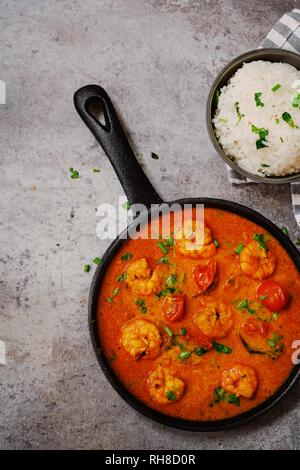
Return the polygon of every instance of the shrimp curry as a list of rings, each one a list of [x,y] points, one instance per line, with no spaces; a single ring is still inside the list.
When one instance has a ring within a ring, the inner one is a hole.
[[[203,238],[197,236],[194,226],[196,211],[195,207],[182,227],[172,227],[171,235],[167,239],[162,232],[158,239],[128,239],[109,265],[102,282],[98,308],[98,328],[103,351],[116,375],[129,391],[148,406],[170,416],[196,421],[219,420],[245,412],[263,402],[277,390],[290,373],[293,366],[291,358],[293,341],[300,338],[300,280],[298,271],[291,258],[276,239],[255,223],[230,212],[212,208],[204,208]],[[160,231],[161,217],[155,221]],[[175,237],[180,230],[182,237]]]

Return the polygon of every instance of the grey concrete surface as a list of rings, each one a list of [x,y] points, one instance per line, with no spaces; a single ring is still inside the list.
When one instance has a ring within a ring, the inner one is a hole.
[[[252,423],[226,432],[203,434],[188,433],[166,428],[145,418],[126,405],[106,381],[96,362],[87,331],[87,299],[92,273],[83,273],[83,264],[103,253],[108,243],[97,239],[95,209],[101,202],[116,203],[122,190],[107,159],[75,112],[72,101],[73,93],[81,84],[100,83],[107,89],[123,118],[139,159],[146,173],[165,199],[203,195],[231,199],[256,209],[277,223],[287,225],[293,238],[298,235],[292,211],[288,185],[269,187],[263,185],[232,187],[228,182],[224,165],[216,156],[209,141],[204,122],[206,94],[216,73],[233,57],[258,45],[275,22],[284,12],[300,5],[290,0],[205,1],[185,0],[56,0],[0,0],[0,78],[7,83],[7,105],[0,108],[1,203],[1,287],[0,338],[7,343],[7,365],[0,368],[0,448],[7,449],[72,449],[292,449],[299,448],[300,425],[299,384],[275,410]],[[81,179],[71,181],[68,172],[70,165],[79,170]],[[157,162],[149,157],[152,151],[161,157]],[[93,167],[101,167],[101,174],[91,173]]]

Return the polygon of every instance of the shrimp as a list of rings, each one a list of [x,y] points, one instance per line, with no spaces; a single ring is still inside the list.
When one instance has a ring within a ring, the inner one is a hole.
[[[127,270],[127,279],[128,285],[132,288],[133,292],[139,295],[149,295],[153,293],[158,290],[159,286],[160,278],[156,269],[152,272],[146,259],[147,258],[141,258],[130,264]]]
[[[161,404],[171,403],[180,399],[184,392],[185,384],[182,380],[174,375],[172,371],[168,368],[159,366],[158,368],[149,374],[148,379],[148,387],[150,395],[152,399]]]
[[[131,355],[133,359],[137,360],[144,356],[149,356],[154,357],[158,354],[160,346],[162,341],[160,332],[156,325],[149,321],[142,319],[137,319],[132,321],[125,325],[122,331],[121,342],[126,351]]]
[[[197,223],[198,227],[196,227],[196,221],[192,219],[188,219],[182,224],[177,228],[175,235],[176,242],[176,246],[179,252],[184,255],[189,257],[196,258],[207,258],[212,256],[216,253],[216,248],[212,240],[211,230],[206,226],[202,223]]]
[[[228,305],[223,302],[217,300],[212,297],[202,297],[200,303],[200,313],[197,314],[194,320],[195,323],[201,331],[203,333],[210,338],[221,338],[227,335],[233,324],[233,314]]]
[[[267,250],[260,246],[257,241],[253,240],[243,249],[239,256],[239,262],[241,271],[249,277],[257,280],[261,280],[268,277],[272,275],[275,270],[276,264],[276,256],[271,250]]]
[[[236,364],[230,369],[224,370],[222,374],[221,384],[224,390],[230,393],[234,393],[237,397],[241,396],[245,398],[252,398],[256,390],[258,383],[257,377],[253,367],[245,366],[241,364]]]

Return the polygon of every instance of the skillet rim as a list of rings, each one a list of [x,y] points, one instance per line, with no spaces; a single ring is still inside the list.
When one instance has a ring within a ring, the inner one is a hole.
[[[121,382],[113,370],[101,347],[100,337],[98,333],[98,325],[97,310],[101,283],[106,272],[106,268],[120,248],[127,240],[121,238],[123,233],[130,227],[135,225],[137,221],[133,221],[108,247],[102,257],[102,262],[95,270],[90,288],[88,304],[88,317],[90,337],[97,360],[107,380],[126,403],[146,417],[167,426],[183,430],[197,432],[212,432],[226,430],[246,423],[256,418],[270,410],[285,397],[295,384],[300,375],[300,364],[296,364],[280,387],[268,398],[257,406],[247,411],[232,417],[221,420],[207,421],[196,421],[173,417],[159,412],[148,406],[134,396]],[[206,207],[216,208],[232,212],[256,223],[272,234],[287,252],[300,274],[300,255],[297,249],[288,236],[284,234],[280,228],[260,213],[244,205],[228,200],[202,197],[204,198],[187,198],[161,203],[166,205],[177,204],[182,205],[187,204],[202,204]],[[144,212],[144,219],[148,216],[150,209]]]

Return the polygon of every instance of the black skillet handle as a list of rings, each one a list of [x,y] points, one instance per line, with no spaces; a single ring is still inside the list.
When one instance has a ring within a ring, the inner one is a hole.
[[[149,208],[151,204],[163,202],[157,193],[142,170],[136,158],[125,134],[109,96],[103,88],[97,85],[88,85],[79,89],[74,95],[74,101],[75,107],[84,122],[91,131],[101,146],[108,157],[119,179],[130,204],[140,203],[144,204]],[[100,123],[89,111],[89,106],[100,101],[105,119],[105,124]]]

